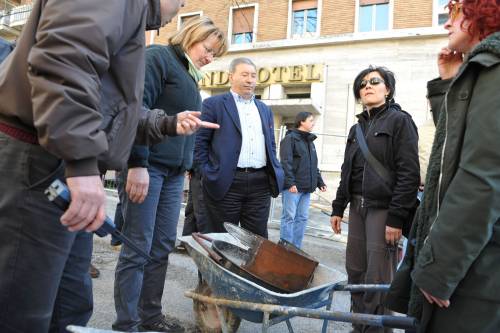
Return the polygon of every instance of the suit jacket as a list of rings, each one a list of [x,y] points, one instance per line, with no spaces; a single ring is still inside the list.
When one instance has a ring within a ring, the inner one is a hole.
[[[231,92],[206,99],[202,106],[202,120],[216,123],[220,125],[220,129],[216,130],[202,128],[197,132],[195,144],[195,162],[199,165],[203,183],[209,195],[216,200],[220,200],[224,197],[233,181],[237,166],[242,143],[242,135],[240,121],[236,104]],[[271,194],[276,198],[283,188],[284,178],[284,173],[276,156],[276,147],[274,133],[274,123],[272,113],[268,106],[258,100],[254,100],[260,115],[265,141],[267,161],[267,169],[271,186]]]

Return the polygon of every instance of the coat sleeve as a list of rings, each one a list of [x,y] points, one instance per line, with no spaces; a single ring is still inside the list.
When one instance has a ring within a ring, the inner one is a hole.
[[[144,136],[148,137],[146,141],[141,143],[137,138],[136,142],[131,151],[128,163],[128,168],[137,167],[148,167],[149,151],[149,146],[160,141],[164,138],[156,134],[155,128],[162,127],[155,122],[169,122],[163,127],[172,127],[177,118],[167,116],[162,113],[158,113],[158,110],[153,111],[152,109],[163,92],[164,88],[164,83],[168,75],[168,68],[166,58],[167,57],[165,47],[153,46],[146,49],[145,62],[145,74],[142,116],[140,127],[145,121],[148,128],[142,130],[149,132]],[[137,137],[139,139],[139,132]]]
[[[317,184],[317,188],[321,188],[327,185],[325,183],[320,172],[319,168],[317,168],[317,178],[318,182]]]
[[[202,128],[196,133],[195,144],[194,159],[195,163],[199,166],[200,172],[203,174],[205,170],[208,165],[209,159],[209,150],[214,130],[207,128]],[[210,97],[204,101],[202,105],[202,109],[201,120],[216,123],[218,123],[217,118],[216,112],[213,101]]]
[[[418,149],[418,135],[416,127],[412,119],[408,114],[402,113],[401,121],[397,125],[397,129],[395,133],[393,145],[394,149],[395,183],[392,196],[389,205],[386,225],[395,228],[402,228],[405,222],[410,216],[411,210],[415,207],[420,176]]]
[[[29,66],[28,77],[31,87],[34,123],[39,137],[40,144],[53,154],[66,161],[66,173],[67,177],[94,175],[99,174],[97,156],[108,150],[108,143],[105,133],[101,130],[102,116],[99,111],[99,104],[101,97],[101,77],[110,68],[110,59],[116,50],[111,48],[121,40],[144,38],[144,23],[146,6],[142,3],[126,4],[133,6],[135,15],[127,18],[123,17],[126,10],[118,10],[111,23],[106,15],[95,15],[96,8],[100,8],[102,2],[95,0],[85,1],[85,5],[78,1],[54,0],[46,2],[39,19],[36,35],[36,41],[31,50],[28,59]],[[135,48],[126,56],[142,58],[143,48]],[[124,36],[117,35],[117,31],[122,31],[126,21],[133,28]]]
[[[490,83],[498,81],[500,66],[496,65],[496,70],[483,69],[476,82],[468,109],[465,130],[458,169],[443,197],[439,213],[421,250],[412,277],[416,285],[439,298],[448,300],[492,237],[495,224],[500,216],[500,171],[498,164],[500,153],[498,146],[500,139],[500,96],[497,86]],[[491,264],[495,265],[492,258]]]
[[[284,171],[285,178],[284,185],[285,190],[289,189],[292,186],[296,185],[295,176],[293,172],[293,139],[289,134],[280,142],[280,160],[282,167]]]

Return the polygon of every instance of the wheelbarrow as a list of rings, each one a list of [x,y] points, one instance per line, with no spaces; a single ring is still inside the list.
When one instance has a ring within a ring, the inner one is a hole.
[[[227,269],[211,258],[208,251],[190,236],[185,236],[180,238],[203,278],[203,282],[193,291],[186,292],[185,296],[193,299],[197,324],[202,332],[209,332],[222,331],[223,333],[236,332],[241,319],[256,323],[261,323],[262,332],[267,332],[269,327],[285,321],[289,332],[294,332],[290,319],[294,317],[302,317],[323,319],[322,332],[326,333],[329,321],[337,321],[384,327],[408,329],[414,329],[417,325],[416,319],[410,317],[396,316],[372,315],[334,311],[330,312],[334,291],[384,291],[388,290],[388,285],[348,285],[341,281],[345,278],[343,274],[320,263],[316,268],[313,278],[307,289],[292,293],[280,293],[266,288]],[[239,240],[226,233],[213,233],[206,235],[212,239],[224,241],[238,246],[245,247]],[[212,312],[212,316],[206,314]]]

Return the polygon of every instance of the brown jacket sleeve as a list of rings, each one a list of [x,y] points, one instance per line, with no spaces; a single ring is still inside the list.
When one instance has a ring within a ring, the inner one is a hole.
[[[109,98],[113,96],[102,96],[101,78],[109,73],[110,59],[118,49],[126,46],[127,40],[134,39],[145,32],[140,28],[146,9],[144,1],[112,1],[92,0],[78,1],[56,0],[42,1],[42,9],[36,36],[36,41],[29,55],[29,80],[32,87],[33,115],[40,143],[50,152],[66,161],[66,176],[82,176],[99,174],[97,156],[109,149],[105,133],[100,129],[102,118],[99,109],[101,98]],[[137,47],[128,51],[131,57],[135,53],[145,52],[143,48]]]

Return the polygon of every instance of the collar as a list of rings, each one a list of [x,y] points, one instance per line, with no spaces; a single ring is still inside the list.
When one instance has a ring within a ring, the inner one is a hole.
[[[369,113],[366,109],[361,113],[356,116],[360,119],[366,120],[370,120],[373,119],[382,113],[388,108],[388,104],[386,103],[384,103],[384,104],[378,107],[372,108]]]
[[[231,89],[230,92],[236,102],[244,104],[251,104],[255,99],[255,95],[252,95],[250,99],[246,99],[244,98],[240,95],[235,92]]]
[[[186,52],[184,54],[189,64],[189,68],[188,70],[190,75],[194,78],[196,82],[198,82],[203,79],[204,75],[204,73],[202,70],[198,69],[189,56]]]
[[[310,141],[314,141],[317,137],[316,135],[311,132],[302,131],[297,128],[294,128],[289,131],[289,132],[294,133],[299,136],[303,137],[306,140]]]

